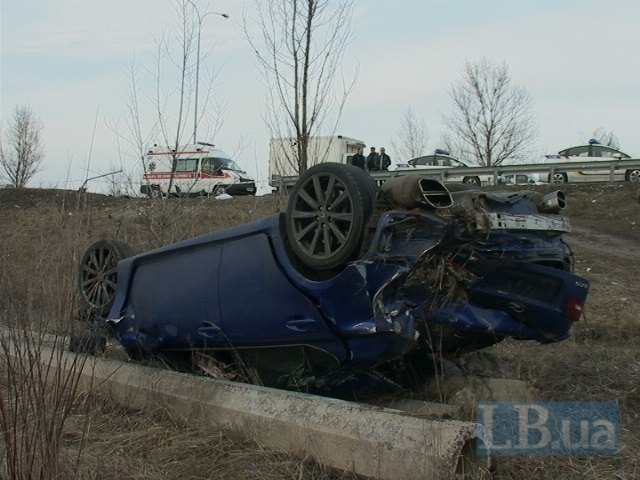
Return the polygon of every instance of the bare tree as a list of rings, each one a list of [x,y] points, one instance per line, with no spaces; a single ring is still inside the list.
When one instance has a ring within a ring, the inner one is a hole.
[[[531,105],[531,97],[523,87],[513,86],[507,65],[493,63],[485,58],[475,63],[465,62],[463,79],[452,87],[450,96],[454,103],[454,113],[444,118],[445,123],[451,131],[450,140],[460,149],[455,152],[461,158],[471,160],[484,166],[498,165],[507,159],[518,159],[525,154],[535,138],[536,132]]]
[[[220,129],[223,119],[223,103],[216,102],[213,93],[217,71],[200,72],[201,64],[206,55],[200,55],[200,37],[203,21],[210,14],[225,18],[229,15],[213,12],[199,12],[197,4],[189,0],[174,0],[176,25],[161,36],[156,42],[155,64],[147,68],[132,61],[129,72],[130,80],[129,100],[126,113],[111,127],[117,135],[117,145],[120,161],[112,167],[125,170],[120,176],[114,177],[109,188],[111,192],[130,193],[138,175],[144,177],[148,172],[145,157],[150,146],[154,144],[165,146],[172,152],[171,170],[166,191],[153,191],[157,199],[145,214],[149,229],[159,244],[164,244],[172,233],[170,227],[181,214],[182,202],[167,201],[170,194],[178,196],[192,192],[180,189],[176,184],[176,174],[179,152],[191,139],[213,141],[213,137]],[[123,166],[135,164],[142,166],[133,170]],[[209,75],[203,79],[198,77],[205,72]],[[194,208],[199,206],[192,202]]]
[[[620,143],[618,137],[611,131],[606,130],[602,126],[594,130],[590,138],[597,140],[601,144],[620,150]]]
[[[7,126],[0,134],[0,164],[12,185],[17,188],[23,188],[34,175],[41,169],[41,165],[44,158],[41,135],[43,130],[43,123],[29,106],[17,106],[12,117]]]
[[[408,160],[422,155],[425,153],[428,137],[428,133],[425,122],[422,118],[418,118],[412,108],[408,107],[402,118],[400,126],[395,138],[391,140],[392,145],[396,156],[401,159]]]
[[[130,65],[129,74],[130,79],[129,102],[123,120],[127,131],[123,135],[118,124],[111,126],[118,136],[119,148],[122,152],[130,151],[133,158],[141,160],[150,144],[156,142],[176,150],[188,142],[191,135],[194,143],[200,140],[212,141],[221,128],[224,118],[225,103],[218,101],[213,94],[218,70],[200,71],[207,53],[200,54],[200,35],[204,20],[208,15],[229,18],[226,14],[214,12],[200,12],[196,3],[190,0],[174,0],[176,26],[161,36],[156,42],[155,64],[152,68],[142,67],[134,60]],[[151,123],[143,125],[143,120],[153,118]],[[207,73],[206,78],[200,78],[202,73]]]
[[[295,146],[292,157],[288,159],[289,165],[302,174],[308,167],[308,150],[310,137],[318,135],[330,115],[335,113],[334,124],[329,130],[334,132],[348,94],[353,86],[353,80],[349,85],[343,81],[341,91],[337,92],[335,88],[335,79],[351,34],[352,0],[254,0],[258,16],[254,20],[260,31],[260,42],[253,38],[245,19],[245,33],[263,70],[268,92],[266,122],[272,137],[294,137]]]

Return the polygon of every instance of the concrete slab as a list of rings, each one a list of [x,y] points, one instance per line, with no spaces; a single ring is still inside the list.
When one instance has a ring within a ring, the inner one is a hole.
[[[475,424],[466,422],[418,418],[396,410],[255,386],[200,377],[94,357],[90,357],[84,365],[81,380],[82,389],[98,389],[108,394],[116,401],[136,409],[166,408],[186,422],[215,426],[239,432],[267,448],[313,458],[326,465],[369,477],[383,479],[442,479],[461,473],[474,475],[489,466],[489,458],[475,458]],[[71,367],[75,353],[50,351],[41,354],[40,361],[60,371]]]
[[[388,408],[399,410],[406,412],[413,416],[425,418],[438,419],[451,419],[459,417],[460,409],[458,405],[424,401],[416,399],[401,399],[395,400],[385,405]]]

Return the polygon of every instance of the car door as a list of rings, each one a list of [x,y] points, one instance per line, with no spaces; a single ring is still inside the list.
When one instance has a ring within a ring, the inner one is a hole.
[[[591,145],[582,145],[584,146],[573,147],[560,152],[559,153],[560,158],[556,160],[561,162],[565,159],[573,163],[584,162],[589,162],[593,160],[590,157]],[[574,170],[566,172],[568,181],[573,182],[584,182],[593,180],[587,170]]]
[[[220,312],[219,307],[218,271],[220,263],[221,244],[213,243],[203,246],[171,246],[133,258],[134,267],[130,276],[128,293],[126,302],[128,315],[132,318],[132,329],[136,330],[138,341],[168,349],[181,349],[205,346],[216,347],[225,345],[225,339],[221,332]]]
[[[281,267],[277,264],[269,238],[265,233],[236,239],[223,244],[219,271],[218,298],[222,332],[231,345],[242,348],[255,347],[259,348],[298,345],[303,345],[327,352],[340,362],[346,359],[347,354],[343,343],[328,326],[327,322],[313,302],[303,293],[284,275]]]
[[[575,162],[611,161],[617,159],[614,156],[617,151],[607,146],[596,144],[582,146],[571,148],[559,153],[564,156],[570,161]],[[610,181],[610,168],[596,169],[588,169],[566,172],[570,181],[578,182],[601,181]],[[624,170],[616,170],[614,176],[614,180],[624,180]]]
[[[602,145],[591,145],[591,153],[590,151],[591,160],[610,161],[616,160],[622,157],[620,153],[610,147]],[[584,171],[586,176],[595,181],[609,181],[611,178],[611,173],[609,168],[599,170]],[[614,180],[624,180],[624,170],[614,170]]]

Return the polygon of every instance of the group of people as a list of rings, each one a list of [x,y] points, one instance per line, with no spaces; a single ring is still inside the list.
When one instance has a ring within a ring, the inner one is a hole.
[[[352,157],[352,165],[353,165],[368,171],[386,171],[391,164],[391,160],[388,154],[385,153],[385,147],[380,148],[380,153],[376,152],[375,147],[370,147],[370,154],[365,158],[363,154],[363,149],[359,148],[358,152]]]

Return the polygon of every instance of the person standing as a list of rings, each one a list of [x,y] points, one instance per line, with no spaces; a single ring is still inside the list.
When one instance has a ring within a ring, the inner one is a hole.
[[[377,171],[380,169],[379,156],[375,149],[376,148],[372,146],[371,148],[370,146],[370,152],[367,158],[367,169],[370,171]]]
[[[351,164],[360,168],[364,170],[365,168],[365,158],[363,154],[363,149],[360,147],[355,155],[354,154],[351,160]]]
[[[385,148],[381,146],[379,157],[379,169],[380,171],[384,171],[388,170],[388,169],[391,164],[391,160],[389,155],[385,153]]]

